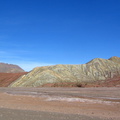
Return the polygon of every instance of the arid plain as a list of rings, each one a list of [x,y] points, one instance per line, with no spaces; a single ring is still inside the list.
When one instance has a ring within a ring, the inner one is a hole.
[[[0,120],[41,120],[39,119],[46,120],[54,120],[52,119],[59,120],[89,120],[120,120],[120,88],[118,87],[112,87],[108,88],[104,87],[96,88],[51,88],[21,88],[9,88],[1,87],[0,90]]]

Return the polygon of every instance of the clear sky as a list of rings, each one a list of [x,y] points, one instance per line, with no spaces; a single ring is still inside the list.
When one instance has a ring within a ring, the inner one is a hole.
[[[24,69],[28,71],[37,66],[49,65],[58,64],[82,64],[87,62],[94,58],[102,58],[107,59],[112,56],[116,56],[120,57],[120,0],[0,0],[0,62],[2,62],[20,65]]]

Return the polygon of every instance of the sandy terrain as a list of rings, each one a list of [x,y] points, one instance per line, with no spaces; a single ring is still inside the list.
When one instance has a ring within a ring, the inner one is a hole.
[[[0,120],[40,120],[38,119],[47,120],[54,120],[52,119],[59,120],[68,120],[66,119],[73,120],[120,120],[120,88],[106,88],[102,87],[104,88],[0,88]]]

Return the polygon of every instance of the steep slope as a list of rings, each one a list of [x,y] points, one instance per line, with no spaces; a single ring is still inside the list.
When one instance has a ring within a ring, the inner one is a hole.
[[[119,62],[117,62],[113,60],[104,59],[96,58],[85,64],[79,65],[57,65],[41,67],[38,67],[34,69],[29,73],[28,74],[23,76],[10,85],[12,87],[35,87],[44,86],[49,84],[53,85],[54,84],[62,85],[68,83],[70,84],[73,83],[79,86],[81,86],[81,84],[85,84],[92,83],[100,81],[105,81],[105,80],[114,78],[116,76],[120,76],[120,66]]]
[[[20,73],[0,73],[0,87],[7,87],[8,86],[14,81],[23,75],[27,74],[27,72],[22,72]]]
[[[18,66],[16,65],[4,63],[0,63],[0,72],[5,73],[13,73],[24,72],[24,70]]]

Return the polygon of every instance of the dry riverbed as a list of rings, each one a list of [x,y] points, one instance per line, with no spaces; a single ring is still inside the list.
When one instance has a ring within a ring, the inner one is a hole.
[[[110,88],[106,88],[102,87],[104,88],[0,88],[0,120],[40,120],[38,119],[47,120],[54,120],[52,119],[59,120],[110,120],[120,120],[120,88],[118,87],[114,88],[114,87]]]

